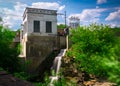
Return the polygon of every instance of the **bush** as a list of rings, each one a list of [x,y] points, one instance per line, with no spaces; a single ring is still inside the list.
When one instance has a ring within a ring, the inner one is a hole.
[[[119,47],[120,45],[119,41],[119,37],[116,37],[113,30],[110,27],[102,25],[91,24],[91,25],[84,27],[79,27],[78,29],[74,30],[71,31],[71,35],[70,39],[71,39],[73,44],[69,52],[73,52],[68,54],[68,55],[72,55],[70,56],[75,57],[75,59],[77,66],[80,71],[85,71],[90,74],[93,74],[100,77],[109,77],[110,81],[111,80],[119,79],[118,81],[120,81],[120,79],[118,77],[119,75],[120,77],[119,69],[120,71],[119,63],[120,65],[120,53],[117,51],[120,51]]]
[[[0,67],[1,67],[6,70],[10,72],[18,71],[20,67],[19,58],[18,59],[19,51],[18,46],[14,47],[13,47],[12,43],[13,45],[13,39],[15,36],[15,32],[11,31],[9,30],[11,29],[5,28],[2,26],[0,26],[0,58],[1,56],[0,61]]]

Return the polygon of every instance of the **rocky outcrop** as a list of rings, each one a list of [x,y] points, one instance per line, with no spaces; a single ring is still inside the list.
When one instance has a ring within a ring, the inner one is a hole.
[[[10,74],[9,74],[4,71],[0,71],[0,86],[36,86],[31,83],[23,80],[21,80],[18,78],[14,77]]]

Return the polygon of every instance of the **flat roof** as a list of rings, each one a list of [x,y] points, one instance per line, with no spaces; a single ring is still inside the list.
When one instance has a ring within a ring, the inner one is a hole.
[[[34,8],[26,7],[25,11],[24,12],[23,17],[25,17],[25,14],[28,13],[40,14],[53,15],[57,15],[57,10],[53,10],[45,9]]]

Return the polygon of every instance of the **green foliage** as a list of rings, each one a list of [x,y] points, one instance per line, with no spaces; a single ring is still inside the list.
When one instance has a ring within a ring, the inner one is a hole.
[[[21,60],[20,58],[21,63],[20,61],[21,65],[20,63],[20,70],[16,72],[13,73],[14,76],[23,80],[28,80],[28,81],[35,76],[34,74],[30,75],[32,74],[27,73],[27,68],[30,63],[31,65],[31,60],[28,60],[23,62],[22,58]]]
[[[0,71],[4,71],[5,70],[1,67],[0,66]]]
[[[65,27],[65,25],[63,24],[57,25],[57,28],[60,29],[64,29]]]
[[[115,27],[117,28],[112,28],[112,29],[114,32],[116,36],[120,36],[120,28],[119,28]]]
[[[2,26],[0,26],[0,58],[1,56],[0,61],[0,67],[2,67],[4,69],[9,71],[10,72],[18,71],[20,67],[19,58],[18,60],[19,51],[17,46],[15,47],[13,47],[13,38],[15,37],[15,33],[12,31],[9,30],[11,29],[5,28]]]
[[[57,81],[54,82],[54,86],[68,86],[65,79],[63,77],[61,78]],[[70,85],[69,84],[69,86],[70,86]]]
[[[77,86],[75,84],[71,82],[68,82],[64,79],[66,78],[61,77],[63,78],[61,78],[57,81],[55,81],[53,82],[53,86]],[[50,80],[48,76],[47,78],[46,76],[45,83],[39,82],[40,83],[35,83],[34,82],[35,86],[50,86]]]
[[[49,86],[50,82],[50,79],[48,74],[46,73],[45,77],[44,78],[44,83],[42,82],[35,83],[34,82],[35,86]]]
[[[57,75],[56,74],[54,70],[51,70],[51,75],[53,76]]]
[[[120,38],[116,37],[113,30],[110,27],[101,25],[91,24],[91,25],[84,27],[79,27],[78,29],[74,30],[71,31],[71,35],[70,39],[71,39],[73,44],[69,52],[68,51],[68,56],[73,57],[75,58],[77,66],[80,71],[85,71],[90,74],[93,74],[100,77],[100,76],[109,77],[110,80],[116,80],[117,78],[118,82],[116,83],[120,83],[120,79],[117,77],[120,76],[120,66],[119,68],[120,60],[120,52],[119,54],[120,48],[119,50],[120,44]]]
[[[14,76],[23,80],[27,80],[29,77],[29,75],[25,72],[21,72],[17,73],[18,72],[14,73]]]

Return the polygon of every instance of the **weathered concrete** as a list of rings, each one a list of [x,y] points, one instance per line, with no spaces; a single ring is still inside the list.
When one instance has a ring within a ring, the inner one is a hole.
[[[60,36],[59,39],[60,44],[59,42],[60,45],[61,50],[62,49],[66,48],[66,37],[64,36]]]
[[[54,36],[30,36],[29,35],[28,40],[26,44],[26,60],[31,61],[31,64],[30,64],[28,69],[30,73],[35,73],[36,74],[40,71],[37,70],[40,65],[46,58],[47,57],[51,54],[54,50],[59,49],[58,39],[56,35],[56,37]],[[43,66],[45,66],[44,64]]]

